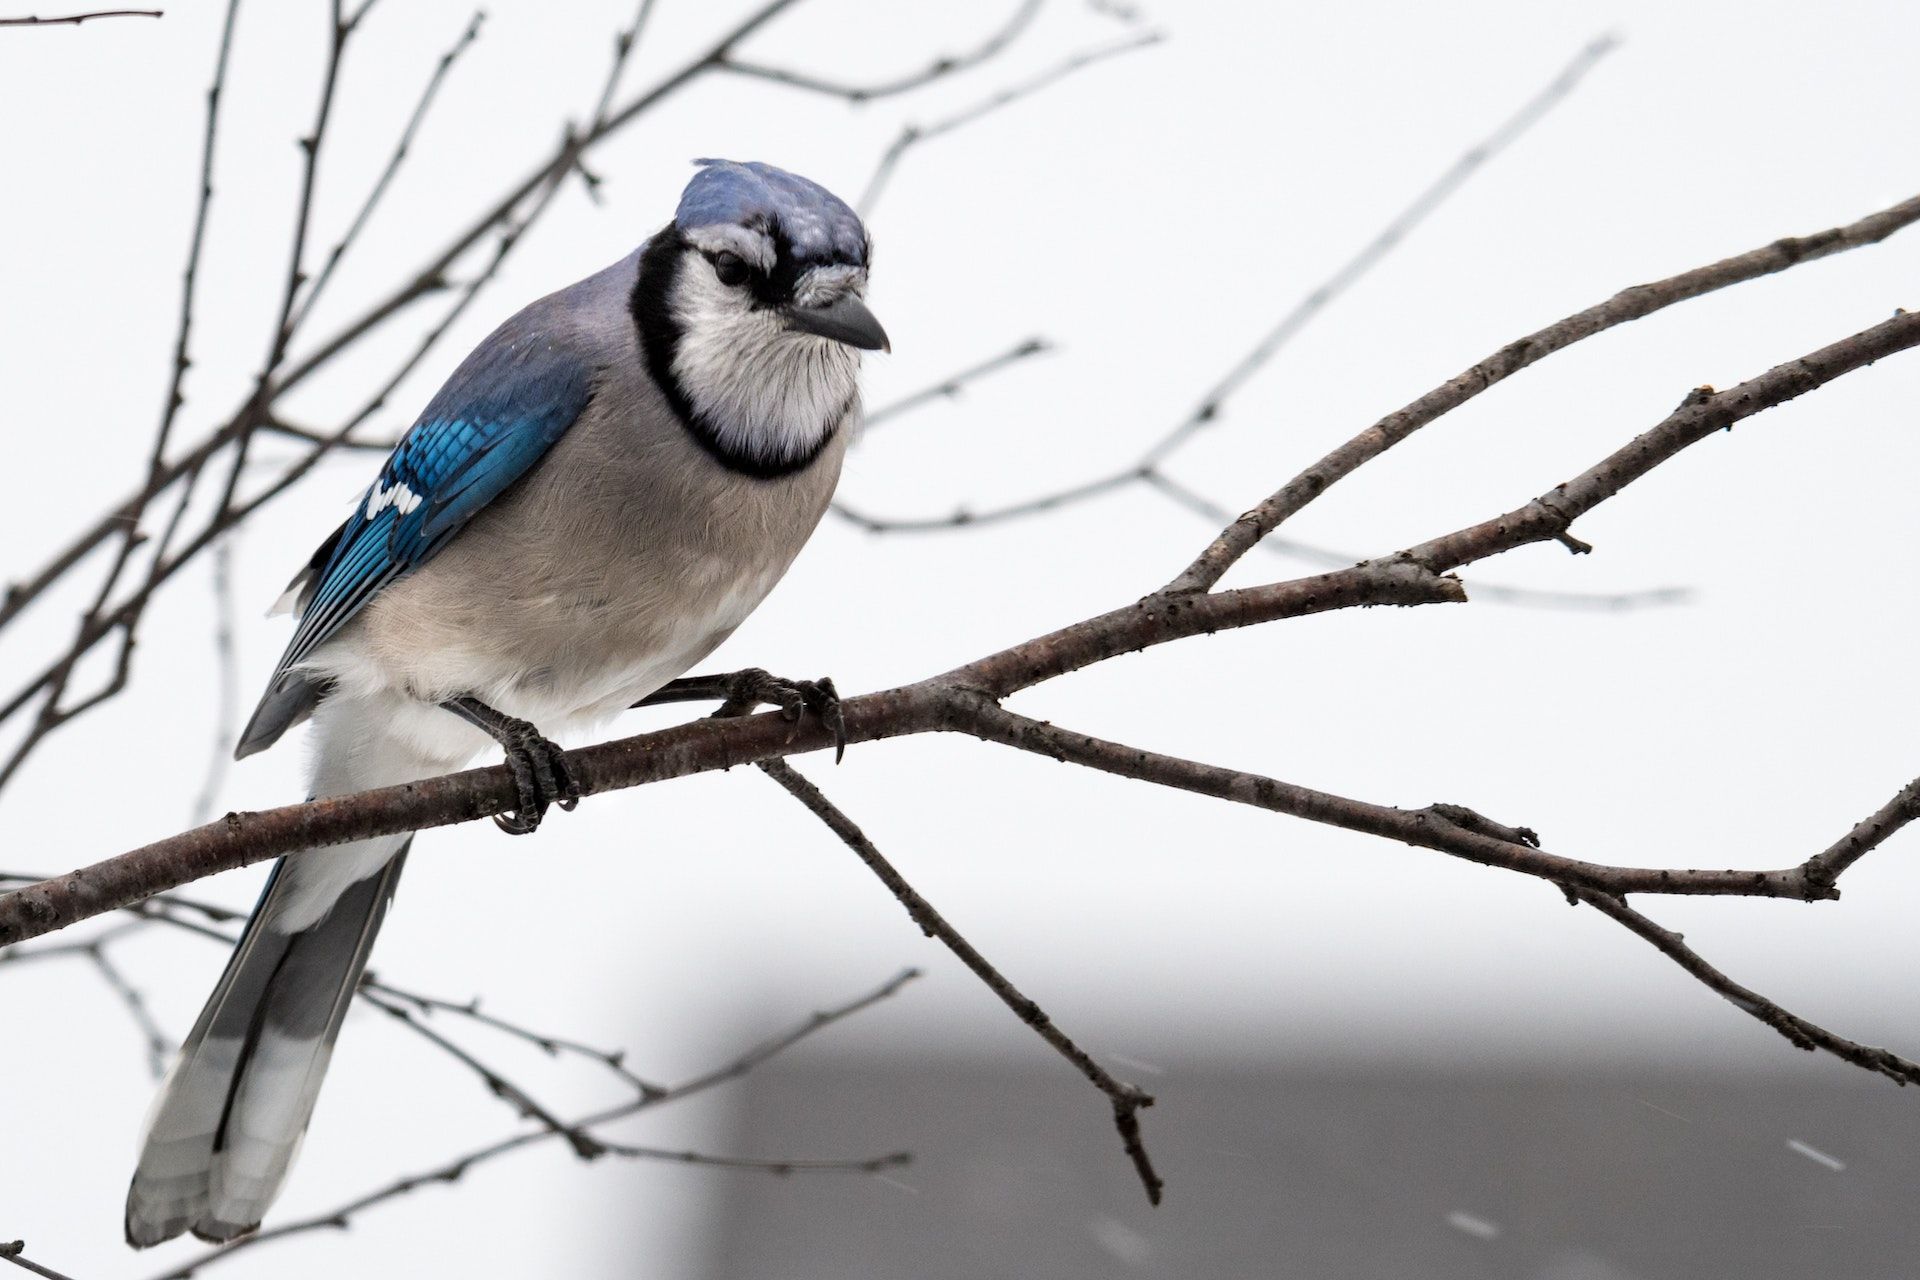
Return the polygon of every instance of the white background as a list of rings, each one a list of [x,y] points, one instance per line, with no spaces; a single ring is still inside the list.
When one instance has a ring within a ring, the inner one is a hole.
[[[906,516],[1018,498],[1123,464],[1431,178],[1606,30],[1625,39],[1584,86],[1271,364],[1172,472],[1239,511],[1322,451],[1514,337],[1629,284],[1858,216],[1914,193],[1914,9],[1898,4],[1513,3],[1188,4],[1149,14],[1171,37],[910,154],[875,213],[875,304],[897,352],[868,363],[869,403],[882,404],[1037,332],[1063,348],[876,433],[851,459],[841,493],[865,509]],[[1181,643],[1020,696],[1017,709],[1134,743],[1391,804],[1452,800],[1538,827],[1556,852],[1602,861],[1779,867],[1827,845],[1920,769],[1912,727],[1917,359],[1902,356],[1704,443],[1579,524],[1592,557],[1533,547],[1479,571],[1486,579],[1570,590],[1694,587],[1688,607],[1617,614],[1473,606],[1341,614]],[[1150,1062],[1202,1043],[1221,1055],[1484,1060],[1682,1057],[1732,1073],[1806,1065],[1780,1039],[1700,989],[1642,943],[1534,881],[958,740],[913,739],[804,762],[936,904],[1092,1049]],[[929,979],[808,1051],[899,1045],[1032,1057],[1046,1052],[771,783],[745,771],[600,797],[517,843],[482,823],[422,838],[374,966],[394,979],[630,1051],[637,1070],[674,1079],[913,962]],[[163,389],[220,5],[180,3],[163,18],[0,34],[0,355],[10,500],[0,507],[6,575],[27,572],[137,481]],[[1374,555],[1510,507],[1600,458],[1703,382],[1725,386],[1919,303],[1920,232],[1713,296],[1580,345],[1437,423],[1298,517],[1291,536]],[[1029,524],[935,536],[868,537],[834,522],[714,664],[833,676],[850,692],[911,680],[1138,596],[1178,570],[1211,529],[1138,491]],[[615,259],[667,220],[693,155],[769,159],[854,196],[902,120],[933,120],[1125,27],[1059,0],[1003,60],[910,99],[857,109],[754,81],[708,80],[598,150],[604,204],[573,187],[379,425],[402,428],[463,351],[519,304]],[[556,1147],[528,1154],[239,1264],[233,1275],[689,1273],[716,1174],[573,1160]],[[134,1031],[95,977],[65,961],[0,975],[0,1235],[82,1278],[148,1274],[118,1243],[120,1200],[149,1086]],[[498,4],[313,330],[421,261],[589,108],[626,3]],[[134,690],[49,745],[9,787],[5,864],[60,871],[172,832],[186,823],[215,727],[209,585],[203,568],[170,587],[144,628]],[[242,9],[182,438],[225,416],[265,351],[325,40],[322,4]],[[1845,1034],[1915,1049],[1912,841],[1900,839],[1849,874],[1842,904],[1649,901],[1646,907],[1743,980]],[[349,1025],[302,1161],[275,1217],[315,1211],[511,1128],[505,1111],[451,1064],[363,1011]],[[315,217],[323,249],[350,219],[433,61],[468,19],[459,4],[386,1],[350,53]],[[845,79],[888,77],[974,43],[1008,8],[813,0],[762,33],[750,53]],[[253,524],[236,547],[243,697],[250,702],[285,638],[260,612],[368,478],[374,459],[345,454]],[[221,963],[215,947],[159,936],[123,951],[171,1033],[183,1031]],[[722,30],[732,6],[664,2],[627,79],[631,93]],[[360,401],[426,322],[411,315],[294,405],[317,424]],[[298,744],[237,766],[220,807],[268,807],[302,795]],[[0,655],[15,677],[63,640],[79,595],[45,603]],[[719,1102],[660,1113],[636,1141],[723,1142]],[[500,1054],[558,1106],[593,1097],[594,1077]],[[252,900],[259,870],[200,887],[239,906]],[[823,1156],[887,1149],[881,1117],[843,1151]],[[1255,554],[1235,582],[1295,568]]]

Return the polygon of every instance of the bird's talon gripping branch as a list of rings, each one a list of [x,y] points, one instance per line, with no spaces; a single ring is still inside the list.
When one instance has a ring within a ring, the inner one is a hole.
[[[510,834],[529,834],[539,827],[548,808],[556,804],[565,811],[575,808],[582,792],[568,765],[564,750],[527,722],[501,713],[475,698],[463,697],[440,704],[493,737],[505,750],[506,762],[514,777],[519,802],[513,811],[495,815],[495,824]]]
[[[722,705],[715,715],[743,715],[762,705],[776,707],[787,721],[796,723],[809,711],[834,735],[836,764],[843,758],[848,737],[840,697],[831,677],[808,680],[789,680],[755,667],[735,672],[712,676],[686,677],[672,681],[633,705],[638,707],[690,701],[719,700]]]

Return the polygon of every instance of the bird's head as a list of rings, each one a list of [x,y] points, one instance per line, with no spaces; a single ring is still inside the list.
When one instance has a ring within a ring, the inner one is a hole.
[[[864,303],[869,255],[868,235],[854,211],[818,184],[763,163],[703,160],[681,199],[675,219],[645,245],[632,306],[649,369],[688,428],[714,457],[736,470],[769,477],[788,474],[810,464],[853,410],[861,350],[891,350],[885,332]]]

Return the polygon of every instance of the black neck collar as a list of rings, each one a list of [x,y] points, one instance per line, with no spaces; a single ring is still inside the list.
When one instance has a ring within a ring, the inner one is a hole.
[[[684,330],[671,308],[672,291],[690,246],[672,223],[649,240],[642,252],[637,282],[628,302],[648,370],[675,416],[707,454],[726,469],[760,480],[780,479],[804,471],[816,461],[841,428],[838,420],[820,435],[819,439],[800,454],[774,457],[728,442],[706,417],[695,409],[673,367]],[[845,409],[837,417],[844,421]]]

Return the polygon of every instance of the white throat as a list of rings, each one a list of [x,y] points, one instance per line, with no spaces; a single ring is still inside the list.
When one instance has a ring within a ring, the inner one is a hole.
[[[683,264],[672,305],[681,332],[672,370],[696,415],[725,451],[772,465],[810,457],[847,414],[856,394],[860,355],[846,345],[788,328],[773,309],[752,307],[743,291],[723,285],[698,261]]]

